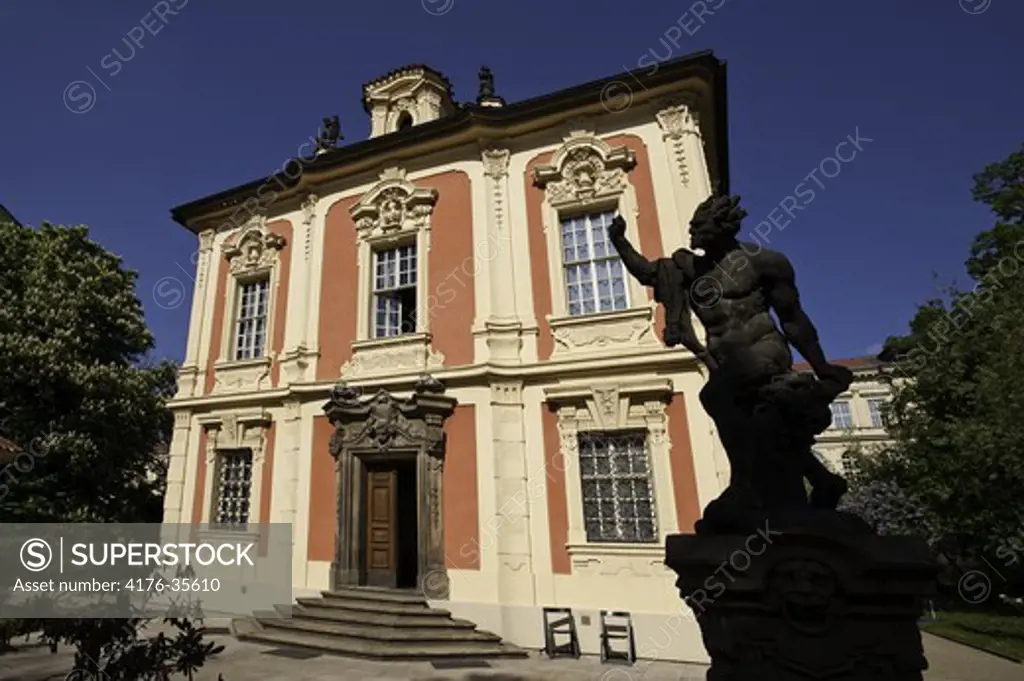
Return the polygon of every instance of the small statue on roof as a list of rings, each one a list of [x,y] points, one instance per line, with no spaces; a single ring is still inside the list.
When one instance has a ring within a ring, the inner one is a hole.
[[[341,132],[339,117],[338,115],[322,118],[322,127],[316,141],[319,150],[327,150],[336,147],[339,140],[344,138]]]
[[[500,97],[496,95],[493,72],[486,66],[482,66],[479,72],[479,90],[477,100],[477,104],[485,106],[500,106],[504,105],[504,100]]]

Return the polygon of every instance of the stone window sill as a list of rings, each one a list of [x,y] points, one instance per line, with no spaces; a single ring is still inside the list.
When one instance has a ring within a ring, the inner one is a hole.
[[[198,532],[198,536],[204,540],[215,542],[258,542],[262,536],[258,525],[250,523],[244,528],[232,529],[229,527],[208,527],[201,528]]]
[[[240,360],[231,360],[223,359],[216,362],[214,366],[216,371],[229,371],[235,369],[245,369],[259,367],[269,367],[271,363],[271,358],[267,356]]]
[[[657,542],[631,543],[602,543],[568,544],[567,549],[570,556],[578,556],[582,557],[593,556],[620,556],[643,557],[665,557],[665,542],[659,541]]]
[[[418,332],[416,333],[410,333],[380,338],[373,338],[360,340],[352,342],[352,349],[355,354],[364,350],[370,350],[380,348],[388,348],[396,346],[415,345],[428,345],[431,339],[430,333]]]

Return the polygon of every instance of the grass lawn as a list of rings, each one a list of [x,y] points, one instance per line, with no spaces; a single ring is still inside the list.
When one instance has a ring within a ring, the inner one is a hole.
[[[938,612],[936,621],[921,623],[921,629],[929,633],[991,652],[1024,663],[1024,616],[986,612],[954,611]]]

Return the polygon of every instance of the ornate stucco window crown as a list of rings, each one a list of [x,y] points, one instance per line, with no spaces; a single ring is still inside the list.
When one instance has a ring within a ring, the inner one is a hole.
[[[436,189],[419,187],[409,182],[403,169],[395,167],[384,170],[380,176],[379,181],[350,211],[360,239],[370,239],[400,232],[416,233],[419,229],[429,229],[429,220],[438,197]]]
[[[613,148],[604,141],[585,131],[572,132],[554,155],[550,164],[537,167],[535,171],[535,183],[545,190],[547,201],[552,207],[560,209],[578,207],[605,199],[616,199],[625,191],[627,182],[626,172],[636,165],[636,154],[625,145]]]
[[[270,231],[264,217],[260,216],[251,221],[236,237],[227,239],[223,247],[223,253],[229,264],[230,272],[236,276],[255,276],[269,272],[277,262],[279,252],[284,246],[284,238]]]

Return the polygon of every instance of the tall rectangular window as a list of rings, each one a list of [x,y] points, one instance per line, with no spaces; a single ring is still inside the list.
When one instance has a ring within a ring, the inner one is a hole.
[[[884,423],[882,411],[886,400],[879,398],[868,399],[869,415],[872,428],[884,428]]]
[[[373,336],[378,339],[416,331],[417,277],[417,254],[415,245],[407,245],[391,249],[374,252],[374,268],[373,307],[374,311]]]
[[[620,258],[607,238],[607,228],[614,216],[614,211],[589,214],[561,221],[561,238],[568,313],[575,316],[628,309],[629,303],[624,268]]]
[[[239,284],[238,303],[236,313],[236,330],[235,359],[240,360],[257,358],[264,356],[268,318],[268,306],[269,280],[265,278]]]
[[[246,527],[249,519],[250,497],[252,485],[252,452],[246,449],[219,452],[215,493],[215,522],[219,525],[227,525],[242,529]]]
[[[830,427],[834,429],[852,429],[854,426],[849,401],[834,401],[830,406],[832,413],[832,423]]]
[[[656,517],[647,456],[645,433],[586,433],[579,435],[579,452],[584,518],[588,542],[657,542]]]

